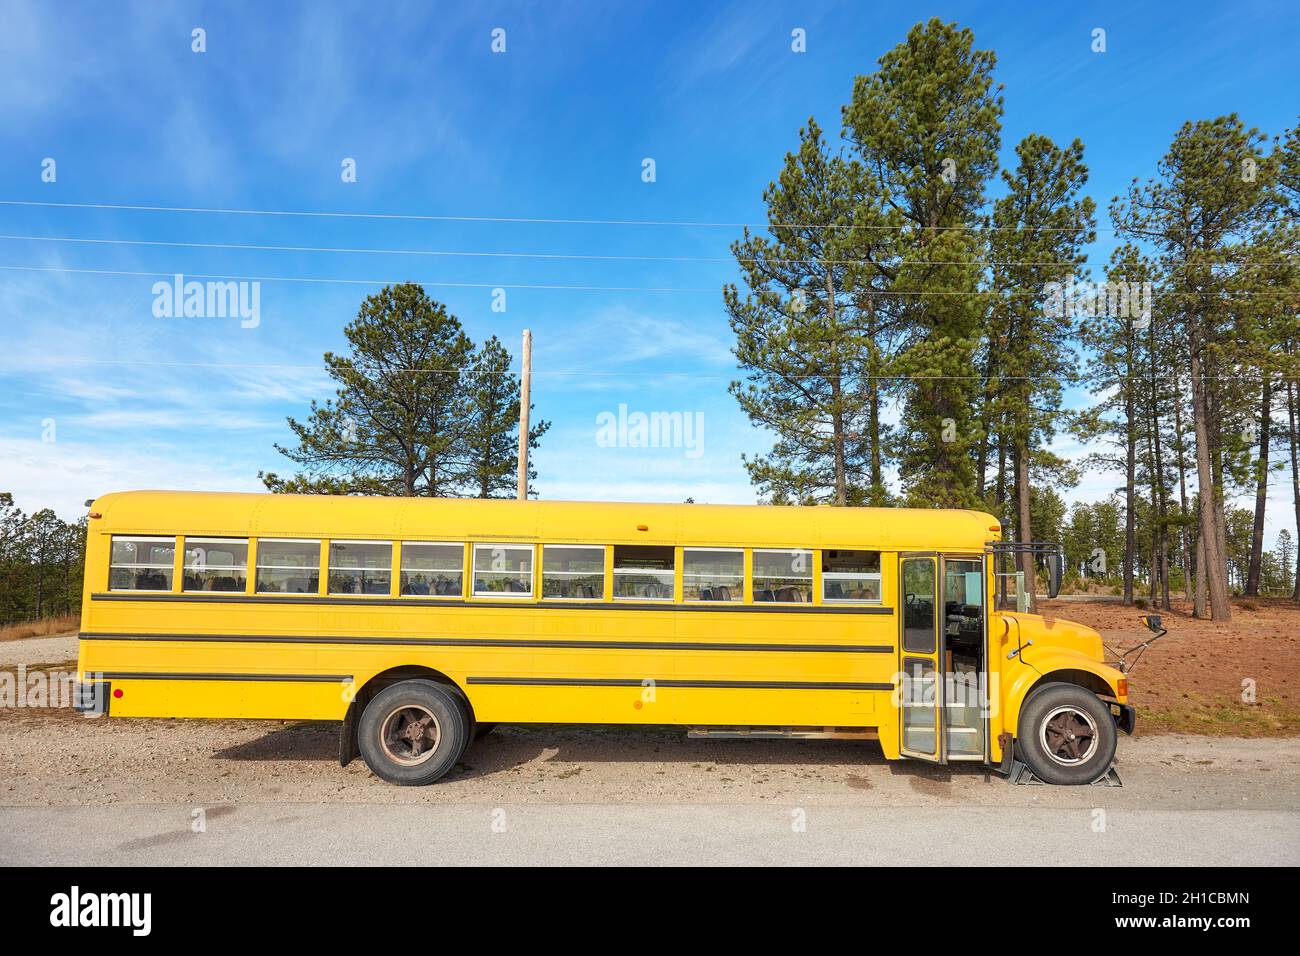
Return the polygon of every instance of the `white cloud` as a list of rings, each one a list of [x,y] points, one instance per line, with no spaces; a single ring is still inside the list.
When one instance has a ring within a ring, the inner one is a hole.
[[[85,513],[84,501],[112,491],[158,489],[253,491],[264,490],[256,478],[256,468],[242,466],[221,454],[175,453],[141,449],[112,453],[88,444],[61,441],[47,444],[37,440],[0,437],[0,459],[6,463],[2,490],[13,492],[16,505],[29,512],[49,507],[69,521]]]

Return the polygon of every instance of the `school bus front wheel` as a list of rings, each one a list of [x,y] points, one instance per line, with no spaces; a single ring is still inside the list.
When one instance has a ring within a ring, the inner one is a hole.
[[[1022,760],[1038,778],[1048,783],[1064,785],[1082,785],[1092,783],[1109,770],[1114,759],[1117,745],[1117,724],[1108,705],[1090,690],[1073,683],[1047,683],[1033,691],[1021,710],[1016,745]]]

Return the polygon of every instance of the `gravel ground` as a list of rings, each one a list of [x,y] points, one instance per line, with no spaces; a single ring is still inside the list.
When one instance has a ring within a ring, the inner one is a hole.
[[[360,760],[343,769],[337,765],[337,723],[319,722],[82,718],[65,711],[11,711],[0,715],[0,806],[36,806],[175,802],[197,806],[229,803],[322,802],[453,804],[683,804],[787,802],[889,806],[962,805],[1089,807],[1263,809],[1300,810],[1300,740],[1162,736],[1121,739],[1117,768],[1126,783],[1122,789],[1014,787],[977,766],[933,767],[915,762],[886,762],[874,742],[687,740],[680,729],[523,725],[502,727],[472,746],[451,774],[433,787],[390,787],[372,776]]]
[[[74,669],[78,650],[78,639],[76,633],[51,637],[33,638],[0,642],[0,668],[11,669],[19,665],[31,666],[37,664],[56,662],[71,661]]]

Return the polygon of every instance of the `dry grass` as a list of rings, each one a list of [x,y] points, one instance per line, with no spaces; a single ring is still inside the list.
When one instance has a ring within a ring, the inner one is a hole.
[[[1129,680],[1131,699],[1138,709],[1138,734],[1170,732],[1236,736],[1300,736],[1300,604],[1281,598],[1234,599],[1232,621],[1221,622],[1192,618],[1186,601],[1174,601],[1174,610],[1161,612],[1168,635],[1155,643],[1138,662]],[[1151,635],[1138,623],[1139,610],[1112,602],[1042,602],[1044,613],[1079,622],[1098,629],[1109,648],[1133,647]]]
[[[70,614],[45,619],[0,627],[0,641],[20,640],[29,638],[51,636],[78,630],[80,621],[79,614]]]

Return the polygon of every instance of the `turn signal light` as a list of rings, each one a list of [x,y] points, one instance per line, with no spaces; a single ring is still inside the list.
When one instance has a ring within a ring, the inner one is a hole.
[[[1117,693],[1119,697],[1128,697],[1128,685],[1127,678],[1120,678],[1117,682]]]

